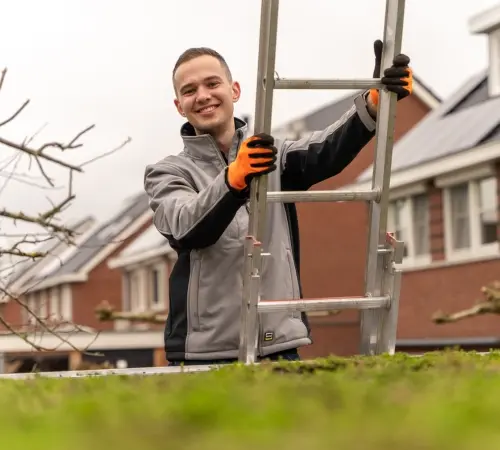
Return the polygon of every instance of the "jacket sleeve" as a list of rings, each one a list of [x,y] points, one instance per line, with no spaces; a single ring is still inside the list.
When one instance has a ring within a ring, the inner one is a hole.
[[[294,141],[286,140],[283,144],[283,149],[281,155],[281,181],[283,190],[306,190],[316,184],[340,173],[344,168],[348,166],[357,155],[372,138],[375,134],[376,123],[367,110],[364,94],[361,94],[355,98],[353,106],[337,121],[323,130],[313,132],[310,136]]]
[[[153,212],[153,222],[158,231],[169,240],[173,248],[182,249],[192,249],[208,247],[216,242],[231,222],[239,208],[245,204],[245,198],[236,196],[228,187],[226,183],[226,171],[222,171],[209,186],[197,192],[196,188],[188,181],[192,178],[180,168],[165,160],[158,163],[146,166],[144,178],[144,188],[149,197],[150,206]]]

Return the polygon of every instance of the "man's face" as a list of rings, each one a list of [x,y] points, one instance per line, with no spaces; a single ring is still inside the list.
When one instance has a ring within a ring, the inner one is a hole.
[[[175,73],[174,81],[177,97],[174,102],[180,114],[186,117],[189,122],[200,132],[205,133],[215,132],[230,123],[233,119],[234,103],[240,98],[240,88],[238,82],[231,82],[222,64],[214,57],[207,55],[203,55],[180,65]]]

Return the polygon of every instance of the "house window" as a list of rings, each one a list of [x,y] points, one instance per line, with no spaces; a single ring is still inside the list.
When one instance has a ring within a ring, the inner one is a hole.
[[[497,193],[497,179],[492,177],[492,178],[483,179],[479,183],[477,195],[478,195],[479,214],[480,222],[481,244],[489,244],[497,241]]]
[[[163,309],[166,303],[165,299],[166,293],[166,263],[162,262],[150,267],[148,271],[149,277],[149,304],[152,309]]]
[[[166,274],[167,270],[167,265],[164,261],[154,264],[135,268],[125,273],[126,289],[124,293],[127,298],[124,303],[124,307],[131,311],[140,312],[152,310],[161,310],[165,308],[167,292]]]
[[[160,285],[159,287],[160,279],[160,272],[159,274],[160,269],[156,268],[153,268],[150,272],[150,286],[151,290],[150,295],[150,299],[153,306],[157,306],[160,302]]]
[[[28,308],[26,309],[23,308],[24,313],[23,313],[25,318],[28,323],[28,324],[32,325],[36,323],[37,307],[37,294],[35,293],[29,293],[27,296],[26,307]]]
[[[462,184],[450,188],[450,203],[451,229],[452,237],[451,235],[452,249],[457,250],[467,248],[471,246],[470,235],[470,231],[469,210],[470,206],[469,199],[469,184]]]
[[[417,195],[412,198],[413,239],[415,256],[424,256],[429,254],[430,250],[429,221],[429,210],[428,195]]]
[[[61,316],[60,311],[60,291],[59,287],[54,287],[50,290],[49,317],[50,319],[55,321],[60,320]]]
[[[141,275],[140,271],[136,270],[128,273],[129,287],[129,303],[131,311],[142,311],[141,305],[142,307],[141,282]]]
[[[403,241],[405,245],[404,256],[406,262],[419,260],[426,261],[429,259],[429,213],[428,196],[425,194],[399,198],[389,203],[388,220],[388,231],[394,232],[396,239]]]
[[[453,257],[463,255],[480,254],[498,252],[497,224],[498,220],[497,213],[497,182],[496,177],[492,176],[454,185],[445,190],[445,234],[448,256]]]

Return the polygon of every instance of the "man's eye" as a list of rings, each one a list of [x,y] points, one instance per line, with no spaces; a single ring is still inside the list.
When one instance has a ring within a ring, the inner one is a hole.
[[[208,83],[208,85],[210,88],[214,88],[218,86],[220,84],[217,82],[212,82]]]

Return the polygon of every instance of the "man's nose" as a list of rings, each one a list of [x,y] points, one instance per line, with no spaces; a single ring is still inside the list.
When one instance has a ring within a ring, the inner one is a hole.
[[[211,96],[210,91],[204,88],[200,88],[198,91],[197,101],[200,102],[206,102],[210,100]]]

